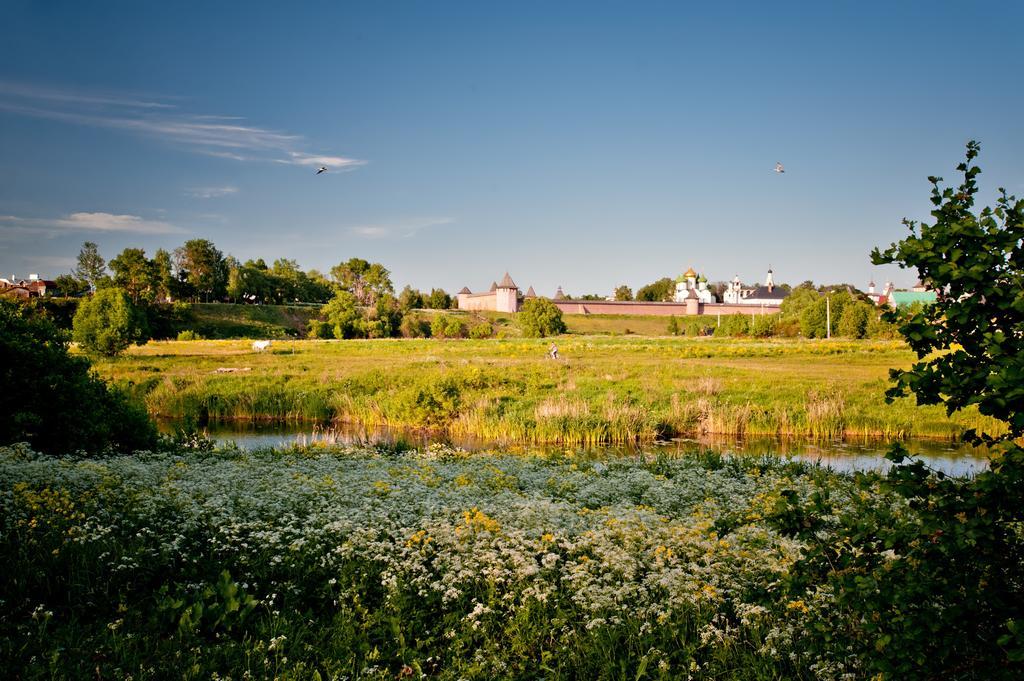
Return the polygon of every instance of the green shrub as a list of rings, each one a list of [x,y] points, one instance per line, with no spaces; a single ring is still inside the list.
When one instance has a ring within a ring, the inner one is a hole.
[[[741,336],[749,334],[751,322],[750,317],[744,314],[732,314],[721,317],[721,324],[715,327],[714,336]]]
[[[958,166],[964,181],[957,187],[941,187],[942,178],[930,177],[932,224],[903,221],[911,233],[901,241],[871,254],[874,265],[894,264],[917,272],[926,284],[943,293],[934,305],[909,313],[891,311],[886,322],[895,324],[920,361],[892,370],[888,399],[912,396],[919,405],[942,405],[950,415],[969,408],[1005,424],[1005,432],[996,435],[967,430],[964,441],[990,448],[990,467],[966,478],[947,476],[910,457],[901,444],[894,445],[886,456],[894,464],[886,474],[859,474],[854,480],[859,492],[848,496],[853,508],[826,491],[805,496],[792,489],[783,490],[774,518],[780,530],[805,541],[806,550],[787,578],[793,602],[803,605],[826,595],[822,605],[801,611],[798,645],[811,654],[859,660],[858,678],[913,679],[1024,679],[1024,465],[1024,416],[1021,386],[1024,382],[1024,337],[1021,333],[1021,292],[1024,288],[1024,203],[1002,190],[995,208],[975,209],[978,144],[969,142],[966,161]],[[878,499],[879,491],[894,498]]]
[[[179,332],[177,336],[177,341],[190,341],[203,340],[203,337],[192,330],[184,330]]]
[[[308,323],[307,334],[308,338],[325,339],[334,338],[334,330],[331,324],[321,319],[310,319]]]
[[[58,330],[49,320],[31,317],[20,305],[0,300],[0,406],[0,445],[26,440],[35,448],[48,454],[65,454],[80,451],[98,453],[112,447],[127,451],[153,448],[157,443],[156,431],[144,411],[130,404],[124,393],[110,387],[92,373],[88,359],[69,355],[66,332]]]
[[[776,327],[779,321],[779,315],[757,315],[752,320],[749,327],[749,332],[751,336],[761,338],[773,336],[776,332]]]
[[[712,335],[716,327],[718,322],[717,318],[697,317],[686,317],[680,323],[680,329],[682,334],[688,336],[701,336]]]
[[[561,310],[550,301],[545,298],[538,298],[525,301],[516,318],[525,337],[543,337],[565,333],[566,329]]]
[[[674,336],[679,335],[680,329],[678,321],[674,315],[670,316],[667,328],[667,331],[669,334]]]
[[[875,311],[873,306],[860,300],[846,306],[843,311],[837,327],[837,334],[844,337],[859,339],[866,337],[868,324]]]
[[[469,330],[469,337],[473,339],[482,339],[491,338],[494,333],[493,327],[490,323],[485,321],[475,325]]]
[[[430,336],[431,330],[431,326],[422,318],[415,314],[406,314],[402,319],[399,329],[401,336],[407,338],[425,338]]]
[[[467,335],[467,330],[465,325],[461,320],[454,316],[445,314],[441,314],[436,316],[431,324],[431,335],[436,338],[465,338]]]
[[[81,300],[73,321],[74,339],[86,352],[110,357],[118,355],[134,343],[143,342],[148,337],[143,314],[130,301],[125,293],[115,287],[107,287],[98,291],[90,298]]]

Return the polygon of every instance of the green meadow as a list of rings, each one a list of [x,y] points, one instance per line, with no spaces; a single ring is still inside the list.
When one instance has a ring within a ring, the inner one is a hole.
[[[885,403],[889,369],[910,366],[915,356],[899,341],[878,341],[645,337],[565,336],[557,338],[560,359],[546,358],[551,339],[278,341],[266,353],[253,352],[249,340],[154,342],[135,348],[121,358],[96,362],[99,375],[125,385],[156,417],[192,419],[200,423],[222,421],[335,421],[372,426],[429,429],[505,442],[585,444],[643,442],[690,434],[771,435],[822,438],[954,438],[966,428],[997,429],[996,425],[972,411],[951,419],[938,407],[917,407],[911,398]]]

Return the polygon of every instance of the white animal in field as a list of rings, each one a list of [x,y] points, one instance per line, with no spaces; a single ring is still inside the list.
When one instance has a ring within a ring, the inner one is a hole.
[[[252,346],[253,352],[262,352],[268,349],[272,344],[272,340],[259,340],[253,342]]]

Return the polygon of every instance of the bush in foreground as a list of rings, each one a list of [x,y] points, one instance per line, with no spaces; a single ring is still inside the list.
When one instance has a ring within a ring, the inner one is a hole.
[[[0,300],[0,406],[0,444],[24,441],[47,454],[62,454],[82,451],[98,453],[109,448],[130,451],[155,447],[157,440],[155,429],[143,411],[131,405],[121,392],[111,388],[91,372],[88,359],[69,355],[67,336],[45,319],[31,316],[20,305]]]
[[[827,596],[827,607],[809,607],[804,650],[833,657],[845,654],[861,659],[863,672],[877,678],[1024,679],[1024,532],[1024,358],[1024,203],[1001,191],[996,207],[974,212],[979,145],[969,142],[966,161],[957,167],[964,177],[959,187],[941,187],[941,178],[930,177],[933,224],[906,222],[911,234],[872,257],[875,264],[895,264],[917,270],[923,281],[939,294],[935,305],[887,315],[887,323],[900,323],[900,331],[920,360],[909,368],[892,370],[895,385],[886,393],[889,399],[912,394],[920,404],[942,404],[950,414],[969,408],[1006,424],[1002,436],[965,433],[967,443],[988,445],[992,454],[991,468],[969,479],[949,478],[908,457],[907,451],[897,444],[888,456],[895,465],[885,480],[863,475],[856,480],[860,491],[855,508],[845,508],[826,492],[801,501],[795,493],[779,509],[778,520],[784,531],[812,543],[790,578],[794,598],[808,604]],[[880,494],[897,497],[898,503],[874,503]]]

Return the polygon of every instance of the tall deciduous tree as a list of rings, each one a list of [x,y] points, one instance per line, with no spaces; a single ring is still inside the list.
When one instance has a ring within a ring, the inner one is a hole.
[[[155,263],[147,258],[143,249],[139,248],[126,248],[116,257],[110,261],[110,266],[114,273],[114,284],[124,290],[134,304],[151,301],[156,297],[158,285],[157,276],[157,269]]]
[[[331,277],[340,289],[352,293],[360,305],[372,306],[380,295],[387,293],[394,293],[389,271],[380,263],[372,263],[360,258],[352,258],[331,268]]]
[[[172,259],[170,253],[164,249],[159,249],[155,252],[153,260],[154,274],[156,282],[158,300],[165,301],[170,301],[179,294],[176,288],[176,282],[174,277]]]
[[[614,290],[614,299],[617,301],[629,301],[633,300],[633,293],[631,288],[626,285],[621,285]]]
[[[637,301],[657,302],[672,301],[675,291],[675,281],[669,277],[665,277],[638,289],[636,296]]]
[[[100,255],[96,242],[84,242],[77,259],[77,266],[73,273],[79,279],[86,282],[92,290],[96,290],[102,279],[106,277],[106,260]]]
[[[194,239],[188,241],[175,251],[175,262],[178,278],[188,284],[197,299],[203,299],[207,301],[218,299],[225,295],[228,277],[228,268],[224,256],[211,241],[204,239]]]
[[[321,315],[333,329],[335,338],[353,338],[363,335],[362,323],[363,317],[354,294],[347,291],[339,291],[330,301],[321,308]]]
[[[89,353],[112,357],[119,354],[132,344],[142,341],[146,338],[146,323],[143,315],[134,307],[126,294],[117,287],[107,287],[98,291],[90,298],[81,300],[73,320],[73,338]]]
[[[428,307],[432,309],[449,309],[452,305],[452,296],[447,293],[444,289],[436,288],[431,290],[429,297],[426,302]]]

